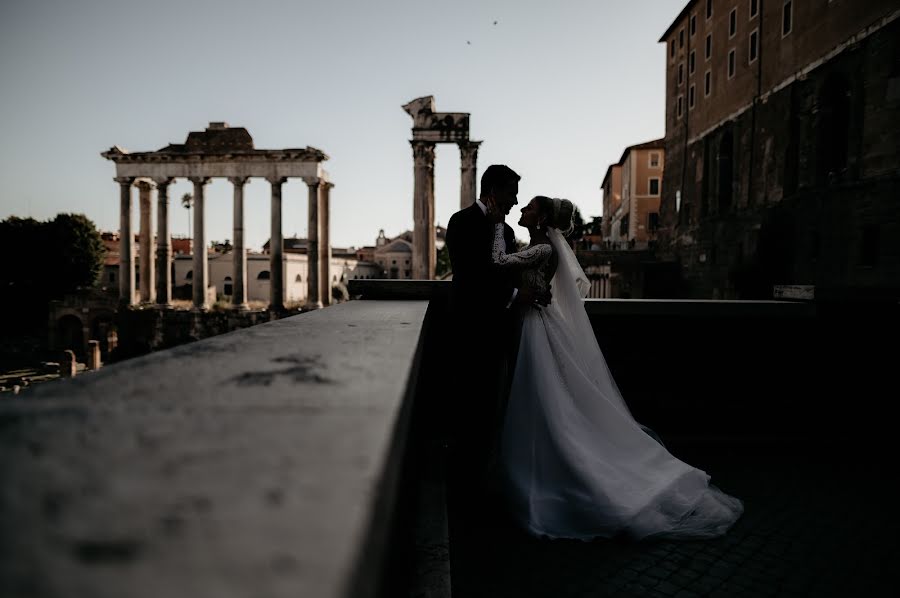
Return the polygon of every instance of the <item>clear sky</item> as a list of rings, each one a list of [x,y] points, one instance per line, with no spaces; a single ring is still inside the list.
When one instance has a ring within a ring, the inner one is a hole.
[[[602,214],[600,185],[607,166],[618,159],[625,146],[664,136],[665,46],[656,42],[687,0],[383,0],[1,0],[0,15],[0,219],[13,215],[47,219],[60,212],[83,212],[103,230],[118,230],[118,192],[113,165],[98,154],[116,144],[132,151],[150,151],[184,141],[189,131],[201,131],[213,120],[247,128],[259,150],[313,146],[331,156],[325,165],[332,181],[332,245],[372,245],[380,228],[390,237],[412,227],[413,159],[409,142],[412,120],[400,107],[413,98],[434,94],[438,112],[471,112],[470,138],[481,141],[478,177],[490,163],[506,163],[521,174],[520,203],[537,194],[571,198],[586,217]],[[459,205],[459,152],[455,145],[438,145],[435,175],[437,224],[445,224]],[[257,251],[269,236],[269,184],[255,179],[245,188],[247,244]],[[231,239],[231,183],[217,179],[207,189],[207,240]],[[284,235],[306,236],[306,187],[293,179],[284,188]],[[171,189],[170,227],[173,234],[188,234],[188,217],[176,199],[192,187],[181,179]]]

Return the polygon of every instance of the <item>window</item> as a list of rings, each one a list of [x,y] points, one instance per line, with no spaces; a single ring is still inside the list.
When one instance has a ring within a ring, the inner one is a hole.
[[[302,282],[302,278],[300,274],[297,274],[295,278],[295,282],[297,283],[301,283]]]
[[[659,214],[656,212],[650,212],[648,215],[648,230],[651,232],[656,232],[659,227]]]
[[[678,67],[678,75],[677,82],[679,86],[683,84],[684,78],[684,64],[680,63]]]
[[[192,280],[193,274],[192,269],[190,272],[189,270],[185,277],[187,281],[188,280]]]
[[[679,95],[677,99],[677,117],[681,117],[683,113],[683,96]]]
[[[757,59],[758,55],[758,30],[754,30],[750,35],[749,40],[749,49],[748,54],[749,58],[748,63],[753,63]]]
[[[659,195],[659,178],[655,177],[649,178],[649,195]]]
[[[689,57],[689,75],[693,75],[695,71],[695,51],[691,50]]]
[[[749,18],[751,19],[758,15],[759,4],[758,0],[750,0],[749,11]]]
[[[684,44],[684,29],[682,28],[679,32],[679,48],[683,48]]]
[[[652,168],[659,168],[659,153],[655,152],[651,152],[649,158],[649,166]]]
[[[729,17],[729,39],[735,37],[737,30],[736,17],[736,13],[737,9],[735,8],[731,10]]]
[[[224,281],[224,285],[223,294],[227,296],[233,295],[233,286],[231,277],[225,277]]]
[[[712,0],[706,0],[706,18],[707,20],[711,18],[713,13]]]
[[[670,57],[674,59],[675,53],[675,39],[673,38],[670,42]]]
[[[688,103],[689,109],[693,109],[695,104],[695,86],[692,84],[689,89],[688,99],[689,97]]]
[[[730,49],[728,56],[728,78],[730,79],[734,77],[735,71],[735,49]]]
[[[711,33],[706,36],[705,47],[705,59],[708,61],[711,57],[711,51],[712,35]]]
[[[783,4],[782,37],[784,37],[791,33],[792,29],[792,2],[793,1],[789,0]]]
[[[704,77],[704,97],[708,97],[711,92],[711,71],[707,70]]]
[[[690,36],[691,36],[695,35],[696,31],[696,15],[691,15],[690,18]]]
[[[258,273],[257,280],[270,280],[270,272],[266,270],[262,270],[259,274]]]

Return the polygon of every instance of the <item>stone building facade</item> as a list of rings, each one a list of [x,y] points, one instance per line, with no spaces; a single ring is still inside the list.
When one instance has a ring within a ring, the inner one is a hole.
[[[645,249],[656,244],[659,221],[659,211],[665,156],[664,139],[653,141],[628,147],[624,151],[619,162],[609,167],[603,181],[603,240],[609,247],[627,249]]]
[[[897,207],[899,169],[897,133],[900,119],[900,11],[895,0],[846,1],[696,0],[689,2],[661,38],[666,45],[666,160],[661,207],[660,254],[679,263],[687,295],[704,298],[772,298],[773,284],[815,285],[817,297],[896,297],[900,279],[900,211]]]

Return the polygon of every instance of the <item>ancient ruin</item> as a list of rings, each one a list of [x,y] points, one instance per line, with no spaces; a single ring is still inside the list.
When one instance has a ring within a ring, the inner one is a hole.
[[[204,187],[213,177],[228,178],[234,186],[233,217],[234,265],[232,305],[236,309],[247,309],[246,250],[244,239],[243,187],[251,177],[265,178],[271,185],[270,310],[284,309],[282,206],[282,185],[291,177],[302,178],[309,188],[308,308],[315,308],[330,304],[331,297],[328,273],[330,247],[329,214],[330,182],[322,164],[329,156],[315,148],[268,150],[256,149],[246,128],[230,127],[224,122],[212,122],[204,132],[190,132],[184,144],[171,144],[157,151],[131,153],[116,145],[100,155],[116,163],[116,180],[120,185],[120,264],[119,287],[120,301],[126,305],[136,304],[132,219],[132,186],[138,187],[140,206],[140,302],[166,307],[171,305],[171,272],[172,250],[168,216],[168,188],[175,178],[188,178],[194,185],[193,222],[193,306],[195,310],[207,310],[208,269],[204,220]],[[157,191],[157,243],[155,269],[151,255],[152,232],[151,191]]]
[[[469,140],[469,113],[439,113],[435,111],[435,101],[433,96],[426,96],[413,100],[402,107],[413,119],[412,138],[410,142],[413,148],[414,164],[414,194],[413,279],[435,279],[436,251],[435,244],[434,151],[436,143],[455,143],[459,146],[461,159],[461,179],[460,208],[467,207],[476,200],[476,168],[478,147],[483,142]]]

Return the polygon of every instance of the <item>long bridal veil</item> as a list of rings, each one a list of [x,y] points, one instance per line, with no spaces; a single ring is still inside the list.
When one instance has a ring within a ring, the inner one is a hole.
[[[723,535],[744,510],[741,502],[709,485],[709,476],[674,457],[633,419],[606,364],[582,302],[590,284],[569,245],[558,231],[550,228],[550,239],[559,261],[552,283],[553,302],[545,309],[530,311],[525,317],[500,450],[509,487],[513,514],[533,534],[552,537],[590,539],[624,533],[636,539],[651,536],[702,538]]]

